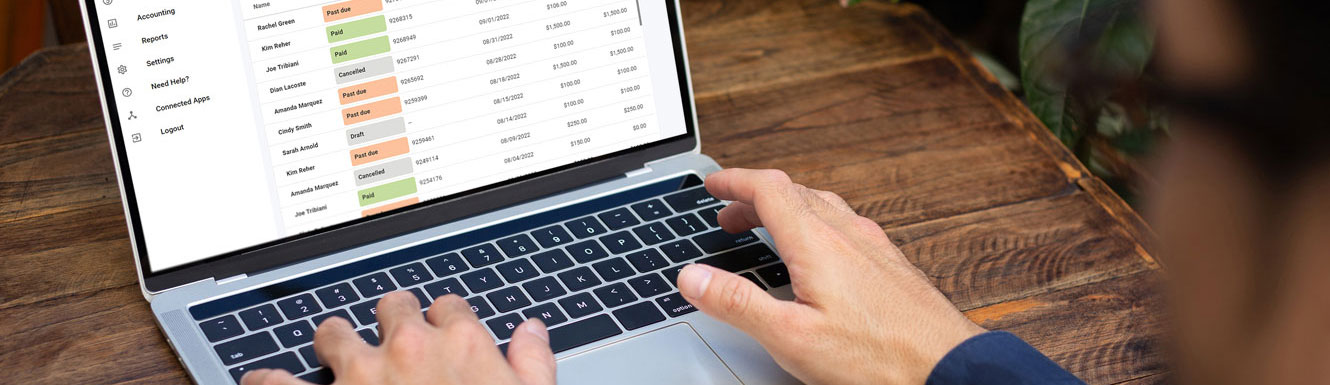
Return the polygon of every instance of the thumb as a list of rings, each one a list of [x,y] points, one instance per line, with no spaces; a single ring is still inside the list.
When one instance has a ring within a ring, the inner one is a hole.
[[[774,337],[771,320],[784,319],[794,315],[794,303],[779,300],[773,297],[747,279],[735,274],[703,264],[691,264],[684,267],[678,277],[678,286],[685,299],[704,312],[747,333],[759,341],[770,341],[769,337]]]
[[[510,342],[507,353],[507,359],[523,385],[554,385],[556,381],[556,364],[549,342],[549,334],[543,322],[533,318],[521,324],[515,331]]]

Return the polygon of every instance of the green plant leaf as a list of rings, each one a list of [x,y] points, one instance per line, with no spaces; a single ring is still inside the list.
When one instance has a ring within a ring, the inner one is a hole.
[[[1114,79],[1135,79],[1139,77],[1153,50],[1153,34],[1140,16],[1140,0],[1030,0],[1026,6],[1019,35],[1020,70],[1027,103],[1034,114],[1073,151],[1087,130],[1093,130],[1099,113],[1112,90],[1094,85],[1082,87],[1073,82],[1073,77],[1087,74]]]

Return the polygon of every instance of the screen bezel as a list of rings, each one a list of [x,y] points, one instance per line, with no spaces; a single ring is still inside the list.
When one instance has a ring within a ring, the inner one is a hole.
[[[91,22],[97,20],[95,0],[84,0],[83,6],[90,50],[94,58],[103,106],[136,262],[144,289],[151,294],[210,278],[219,279],[254,273],[414,232],[512,205],[598,182],[617,178],[652,161],[700,149],[694,102],[677,0],[665,0],[681,95],[686,130],[684,134],[532,174],[504,182],[455,194],[304,234],[295,235],[154,272],[148,255],[119,118],[100,26]]]

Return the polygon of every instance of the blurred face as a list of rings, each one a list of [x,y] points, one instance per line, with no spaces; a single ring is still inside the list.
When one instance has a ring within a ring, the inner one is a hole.
[[[1330,204],[1330,167],[1311,167],[1312,171],[1294,179],[1293,187],[1273,193],[1260,171],[1243,151],[1242,144],[1214,129],[1220,123],[1201,116],[1178,115],[1171,122],[1173,139],[1159,164],[1159,190],[1153,193],[1148,215],[1163,244],[1165,269],[1170,279],[1176,369],[1183,384],[1329,383],[1330,375],[1330,297]],[[1158,56],[1161,74],[1172,87],[1195,92],[1242,84],[1250,75],[1251,53],[1240,19],[1228,0],[1153,0],[1149,9],[1159,31]]]

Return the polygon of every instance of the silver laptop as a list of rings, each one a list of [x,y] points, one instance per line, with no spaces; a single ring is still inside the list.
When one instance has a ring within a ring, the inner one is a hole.
[[[231,384],[255,368],[282,368],[315,383],[331,383],[334,374],[316,360],[311,342],[315,325],[334,315],[351,320],[367,343],[378,344],[374,303],[388,291],[412,291],[426,308],[436,297],[452,293],[466,297],[500,349],[506,346],[513,325],[534,316],[548,323],[562,383],[794,383],[751,338],[699,312],[681,298],[674,283],[681,266],[698,261],[740,273],[781,298],[791,298],[788,275],[763,231],[727,234],[715,222],[722,203],[701,188],[704,176],[720,168],[701,152],[678,4],[670,0],[84,0],[85,20],[141,287],[164,334],[196,383]]]

